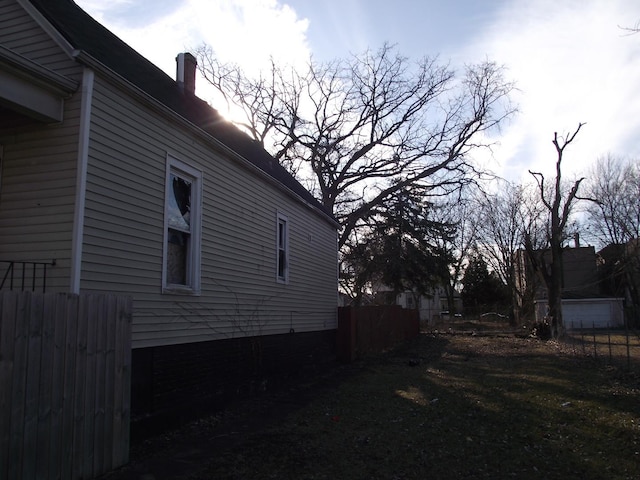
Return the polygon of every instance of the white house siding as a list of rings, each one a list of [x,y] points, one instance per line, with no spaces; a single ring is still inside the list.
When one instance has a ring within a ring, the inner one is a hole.
[[[273,185],[270,180],[220,153],[214,153],[210,144],[156,112],[96,75],[88,171],[81,290],[105,290],[130,294],[134,297],[133,347],[156,346],[250,335],[324,330],[336,328],[337,268],[335,228],[325,219]],[[167,153],[203,172],[201,296],[161,294],[165,170]],[[290,242],[289,284],[276,283],[276,225],[277,211],[288,217]]]
[[[589,298],[585,299],[562,299],[562,313],[564,326],[568,329],[610,328],[616,328],[624,325],[624,318],[623,299],[619,298]],[[547,300],[535,300],[536,312],[536,319],[541,321],[547,313]]]
[[[80,104],[80,95],[77,93],[64,102],[63,123],[53,125],[35,125],[18,132],[7,134],[0,133],[0,143],[4,147],[0,177],[0,260],[27,261],[56,261],[56,266],[47,269],[47,291],[68,291],[74,204]],[[77,79],[82,71],[15,1],[0,0],[0,44],[34,61],[49,59],[45,66],[62,68],[57,73],[68,74]]]
[[[78,81],[81,76],[81,71],[64,50],[52,40],[51,36],[43,30],[33,18],[14,0],[0,0],[0,44],[29,59],[49,69]]]

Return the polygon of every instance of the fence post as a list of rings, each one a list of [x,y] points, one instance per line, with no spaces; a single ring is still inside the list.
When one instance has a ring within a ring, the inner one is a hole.
[[[631,370],[630,357],[630,352],[629,331],[629,327],[628,323],[630,322],[625,322],[626,324],[626,340],[627,360],[627,370],[629,371]]]
[[[611,365],[612,361],[612,350],[611,341],[610,324],[607,324],[608,341],[609,357],[609,362]]]

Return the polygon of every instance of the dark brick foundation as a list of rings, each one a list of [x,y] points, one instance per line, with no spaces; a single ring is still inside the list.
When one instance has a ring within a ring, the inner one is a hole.
[[[255,395],[295,380],[303,375],[307,376],[331,366],[335,363],[336,330],[220,340],[168,346],[134,349],[132,353],[132,439],[134,440],[188,421],[206,413],[220,409],[237,399]]]

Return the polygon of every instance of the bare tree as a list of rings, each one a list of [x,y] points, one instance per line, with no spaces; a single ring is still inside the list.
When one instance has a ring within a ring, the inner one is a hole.
[[[539,172],[528,171],[537,182],[539,197],[548,216],[547,239],[550,254],[546,255],[534,244],[531,231],[525,232],[524,238],[526,251],[534,269],[538,272],[543,280],[547,290],[548,314],[553,338],[558,338],[564,335],[562,316],[562,281],[563,275],[562,244],[574,201],[579,198],[577,194],[584,177],[575,181],[566,195],[562,181],[561,165],[565,150],[574,140],[584,124],[580,123],[575,131],[562,138],[555,131],[553,142],[556,152],[556,172],[554,182],[547,188],[544,175]]]
[[[629,35],[633,35],[636,34],[640,32],[640,20],[639,20],[632,26],[619,26],[620,29],[624,31]]]
[[[610,244],[622,244],[640,236],[640,161],[636,160],[625,161],[620,158],[609,155],[598,160],[590,173],[590,180],[586,186],[588,196],[596,200],[588,205],[587,210],[589,227],[599,243],[603,246]]]
[[[502,181],[495,194],[481,194],[477,200],[481,219],[478,223],[478,249],[491,269],[507,287],[510,295],[511,307],[510,322],[515,323],[521,320],[522,307],[526,304],[529,296],[530,285],[524,284],[519,281],[517,268],[518,252],[523,246],[524,225],[529,212],[526,203],[527,195],[524,187],[520,185],[515,185]]]
[[[304,73],[282,68],[272,63],[271,70],[254,79],[248,77],[236,66],[221,64],[209,48],[203,47],[198,52],[200,71],[228,102],[241,107],[245,117],[241,126],[316,194],[317,198],[333,212],[342,226],[339,243],[342,247],[363,219],[399,191],[410,186],[426,187],[432,194],[444,194],[478,180],[483,174],[473,163],[471,155],[476,148],[488,147],[486,133],[497,126],[514,111],[507,98],[513,86],[503,78],[502,69],[488,61],[467,67],[459,79],[448,66],[427,57],[415,64],[397,54],[393,46],[385,45],[379,50],[324,64],[311,62]]]
[[[636,160],[625,161],[618,157],[608,156],[598,160],[592,170],[587,188],[588,196],[596,200],[589,203],[586,210],[589,229],[603,249],[601,255],[604,262],[602,269],[606,274],[604,287],[612,294],[622,295],[626,298],[629,309],[635,311],[635,318],[640,310],[640,227],[640,161]]]
[[[434,238],[439,250],[444,257],[448,258],[449,262],[445,270],[440,276],[443,280],[443,286],[447,300],[448,310],[453,314],[455,310],[455,294],[461,290],[461,283],[465,269],[475,248],[478,235],[478,217],[476,208],[468,199],[456,198],[440,205],[436,211],[438,215],[436,219],[439,223],[451,225],[455,228],[447,235],[441,235]]]

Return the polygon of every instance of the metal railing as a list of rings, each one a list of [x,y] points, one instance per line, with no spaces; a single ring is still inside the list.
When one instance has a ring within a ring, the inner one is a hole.
[[[39,283],[41,283],[41,292],[46,293],[47,267],[56,265],[56,259],[49,262],[16,261],[0,260],[0,265],[7,265],[6,269],[0,283],[0,290],[6,289],[23,291],[27,290],[36,291],[36,288],[40,289]]]

